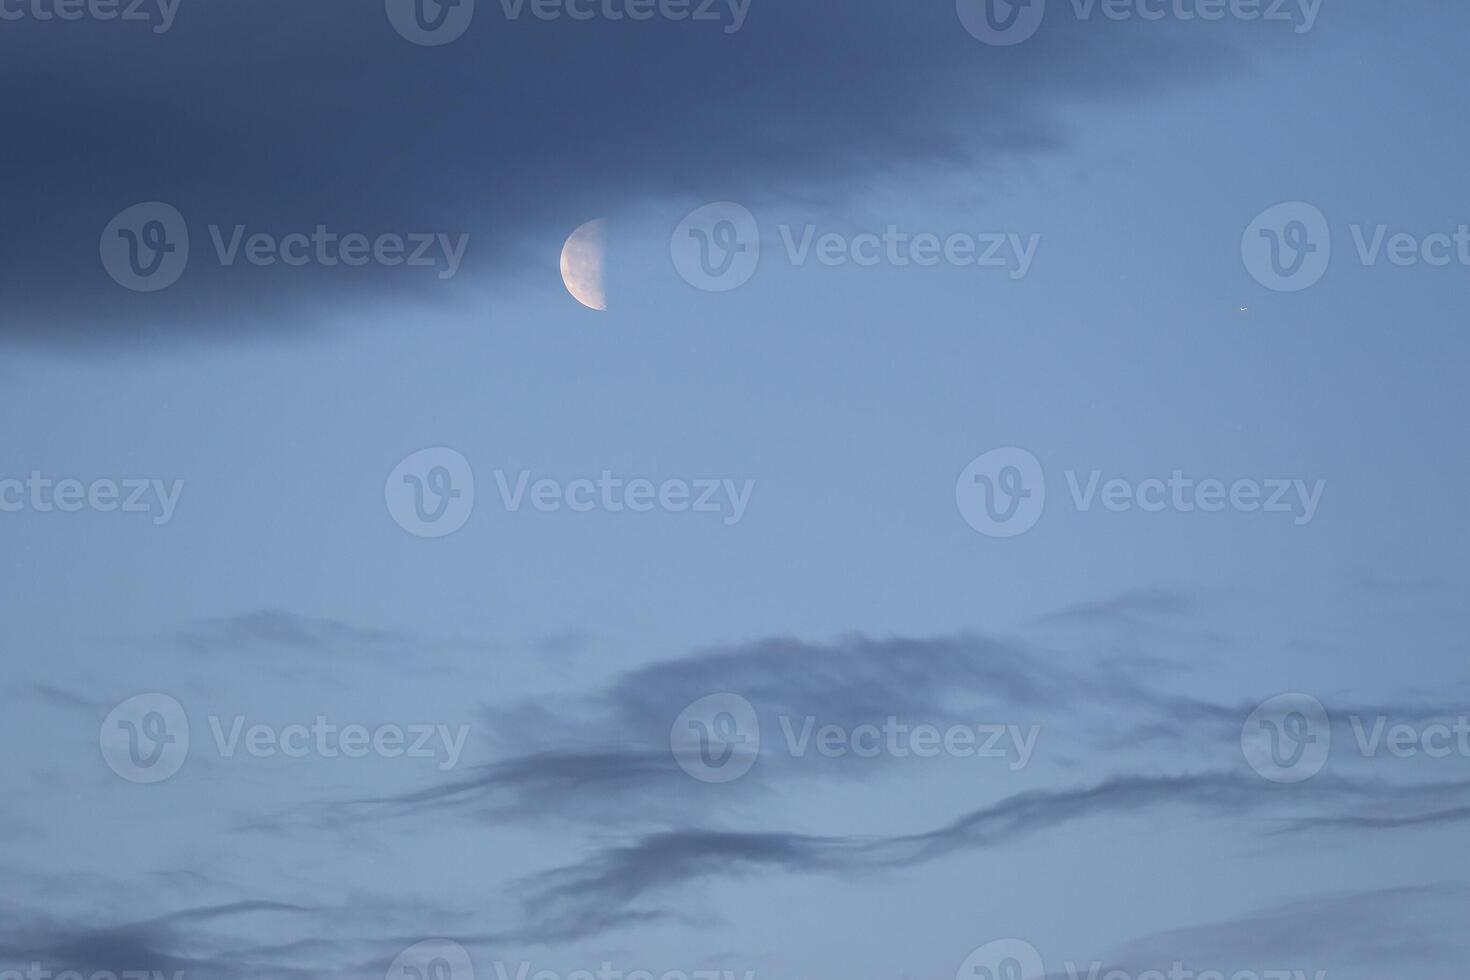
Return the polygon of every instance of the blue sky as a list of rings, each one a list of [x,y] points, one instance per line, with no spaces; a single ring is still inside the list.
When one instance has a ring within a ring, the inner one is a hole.
[[[1393,236],[1455,236],[1466,224],[1462,7],[1451,3],[1324,4],[1308,30],[1272,21],[1111,18],[1051,0],[1035,36],[1004,47],[971,36],[960,6],[752,2],[743,20],[680,20],[544,19],[481,0],[455,40],[416,44],[377,6],[208,8],[183,1],[170,23],[42,19],[31,3],[0,23],[10,148],[0,169],[0,411],[9,420],[0,483],[6,801],[0,804],[0,969],[213,976],[472,977],[617,969],[781,978],[1150,975],[1173,964],[1201,974],[1463,977],[1470,746],[1455,739],[1470,709],[1462,567],[1466,342],[1455,319],[1470,262],[1388,258]],[[458,267],[224,264],[209,231],[309,236],[320,223],[340,234],[466,237]],[[892,228],[911,237],[1035,243],[1027,266],[800,260],[784,244],[808,234],[845,246]],[[147,201],[177,209],[191,246],[177,282],[138,292],[108,274],[114,217]],[[711,292],[680,275],[686,217],[711,203],[755,222],[761,255],[748,282]],[[1273,289],[1253,221],[1285,202],[1331,250],[1318,282]],[[557,257],[573,228],[606,218],[608,311],[583,308],[563,288]],[[1175,476],[1223,488],[1214,513],[1140,489]],[[359,759],[303,733],[318,719],[380,738]],[[650,486],[646,512],[578,492],[599,479]],[[65,513],[30,493],[35,479],[79,484],[82,503]],[[917,727],[999,749],[913,751]],[[866,758],[851,750],[891,718],[907,731]],[[792,741],[808,722],[848,749],[840,758]]]

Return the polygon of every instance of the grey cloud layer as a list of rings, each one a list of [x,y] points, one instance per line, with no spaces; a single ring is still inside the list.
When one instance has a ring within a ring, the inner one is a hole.
[[[1126,776],[1083,788],[1026,792],[1011,796],[924,833],[882,838],[827,837],[785,833],[681,830],[646,835],[629,844],[600,849],[577,864],[538,875],[526,911],[530,927],[516,938],[538,941],[544,928],[559,936],[612,929],[625,914],[673,915],[672,909],[640,908],[635,904],[665,891],[700,880],[770,870],[794,873],[848,874],[911,867],[959,852],[1013,844],[1071,823],[1102,817],[1184,808],[1222,819],[1269,813],[1273,819],[1246,830],[1260,836],[1284,829],[1284,816],[1291,807],[1355,807],[1371,803],[1421,806],[1470,794],[1470,781],[1406,787],[1378,782],[1324,779],[1287,796],[1265,781],[1238,773],[1202,773],[1173,777]]]
[[[1148,748],[1195,751],[1214,763],[1245,767],[1239,752],[1239,734],[1255,703],[1223,703],[1157,688],[1158,671],[1148,658],[1091,660],[1012,639],[962,635],[949,637],[847,637],[825,644],[778,638],[661,661],[619,675],[600,689],[577,698],[543,698],[485,708],[485,726],[497,733],[505,758],[443,784],[358,803],[378,815],[446,805],[492,819],[568,814],[570,819],[646,823],[709,813],[710,808],[766,793],[783,781],[866,776],[875,762],[853,759],[797,760],[767,749],[786,737],[783,722],[797,729],[805,717],[850,729],[894,717],[908,724],[997,723],[1044,726],[1050,754],[1100,745],[1120,759]],[[694,785],[670,757],[669,730],[681,709],[719,691],[736,693],[751,702],[760,720],[763,753],[752,773],[733,785]],[[1183,593],[1161,590],[1142,597],[1130,594],[1060,613],[1092,620],[1122,608],[1130,620],[1175,622],[1197,602]],[[1342,737],[1350,737],[1349,717],[1386,717],[1418,724],[1456,715],[1455,703],[1408,703],[1331,706]]]
[[[281,842],[294,832],[372,832],[363,815],[469,816],[471,830],[489,820],[523,820],[545,830],[595,814],[593,839],[569,848],[572,860],[519,880],[507,908],[476,918],[484,932],[460,937],[478,945],[569,942],[637,924],[687,919],[686,890],[725,878],[764,874],[811,874],[841,877],[897,876],[948,857],[1013,845],[1085,822],[1124,817],[1156,824],[1183,814],[1219,821],[1227,838],[1254,845],[1307,833],[1426,832],[1457,823],[1470,808],[1470,781],[1393,782],[1324,773],[1301,787],[1276,787],[1237,765],[1229,770],[1125,774],[1001,795],[924,831],[889,835],[798,833],[776,827],[729,826],[727,804],[751,794],[798,790],[797,770],[759,764],[748,779],[728,787],[697,784],[674,765],[666,740],[670,721],[686,703],[717,690],[741,691],[764,713],[815,714],[850,726],[896,714],[935,721],[994,705],[1106,729],[1120,718],[1153,717],[1158,736],[1214,744],[1237,737],[1247,709],[1155,692],[1119,662],[1092,663],[1025,644],[971,635],[927,638],[851,636],[825,644],[783,638],[703,651],[627,671],[582,698],[526,702],[490,710],[512,755],[497,763],[417,789],[326,805],[305,820],[260,821]],[[179,931],[250,913],[296,909],[262,902],[212,907],[123,927],[79,929],[32,917],[18,933],[0,936],[0,952],[86,964],[202,961],[198,941],[182,942]],[[263,651],[311,659],[413,644],[399,632],[277,611],[204,621],[186,633],[196,652],[253,657]],[[309,937],[276,945],[243,945],[247,962],[303,964],[342,952],[310,945]],[[1125,608],[1128,615],[1175,617],[1189,602],[1161,594],[1141,603],[1127,597],[1095,606]],[[55,687],[45,697],[71,713],[90,698]],[[1441,708],[1382,707],[1429,718]],[[625,808],[640,815],[631,824],[616,818]]]

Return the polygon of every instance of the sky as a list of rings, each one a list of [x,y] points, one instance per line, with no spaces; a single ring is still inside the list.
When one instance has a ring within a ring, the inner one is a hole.
[[[1470,11],[1452,0],[1031,0],[851,4],[827,0],[497,0],[212,4],[199,0],[0,0],[0,418],[0,739],[0,980],[319,978],[406,980],[1450,980],[1470,973],[1470,676],[1465,667],[1466,338],[1456,317],[1470,276],[1463,47]],[[590,221],[598,232],[563,281],[563,244]],[[600,311],[572,295],[590,281],[606,294]]]

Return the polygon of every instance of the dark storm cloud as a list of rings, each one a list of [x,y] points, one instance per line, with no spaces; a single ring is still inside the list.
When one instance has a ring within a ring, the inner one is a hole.
[[[588,217],[666,199],[771,201],[846,197],[874,175],[949,170],[976,174],[1005,158],[1063,143],[1057,109],[1080,98],[1135,98],[1212,73],[1234,60],[1221,32],[1103,30],[1065,18],[1015,50],[986,47],[963,31],[951,3],[853,5],[835,0],[756,2],[738,33],[705,23],[507,20],[500,3],[482,0],[467,34],[444,47],[417,47],[394,33],[381,2],[256,0],[250,3],[184,3],[167,34],[120,22],[8,20],[0,31],[0,81],[5,89],[6,152],[0,156],[0,338],[72,346],[103,341],[133,346],[161,336],[206,337],[225,331],[300,331],[393,294],[436,306],[461,302],[456,286],[487,286],[523,261],[523,243],[545,226],[565,232]],[[450,283],[423,269],[219,267],[208,230],[309,234],[322,223],[334,232],[470,234],[464,266]],[[183,280],[161,292],[135,295],[108,279],[97,255],[103,227],[126,206],[157,199],[179,208],[190,229],[192,257]],[[553,276],[552,263],[538,253],[539,275]]]

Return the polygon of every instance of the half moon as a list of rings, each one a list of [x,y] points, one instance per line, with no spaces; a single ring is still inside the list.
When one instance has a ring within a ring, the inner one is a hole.
[[[581,304],[593,310],[606,311],[606,219],[596,219],[582,225],[568,237],[561,252],[560,263],[561,276],[568,292]]]

